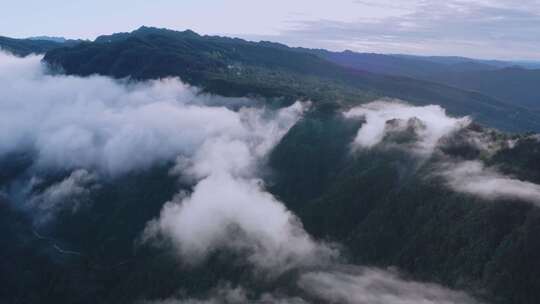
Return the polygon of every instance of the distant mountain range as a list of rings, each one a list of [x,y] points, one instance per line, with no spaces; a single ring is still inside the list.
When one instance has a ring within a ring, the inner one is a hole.
[[[535,70],[537,63],[514,62],[472,59],[463,57],[429,57],[394,54],[388,55],[347,51],[335,52],[320,49],[290,48],[283,44],[268,42],[250,42],[240,39],[212,36],[202,36],[192,31],[181,32],[147,27],[143,27],[132,32],[100,36],[93,42],[44,36],[25,39],[15,39],[0,37],[0,47],[22,56],[32,53],[47,53],[45,60],[64,69],[67,73],[85,75],[95,73],[117,77],[148,78],[171,76],[179,76],[185,81],[204,86],[207,90],[226,95],[258,94],[265,96],[306,97],[318,99],[361,100],[370,99],[372,95],[409,99],[418,103],[439,103],[457,115],[470,114],[491,125],[509,130],[537,130],[536,119],[518,107],[523,107],[536,112],[540,111],[540,91],[535,88],[540,81],[540,70]],[[276,69],[287,73],[287,80],[275,78]],[[141,66],[138,61],[151,57]],[[504,122],[519,117],[519,122]],[[506,112],[507,117],[501,119],[502,111]],[[491,121],[490,117],[496,118],[497,122]],[[339,68],[329,62],[344,67]],[[307,55],[314,54],[318,59]]]
[[[2,49],[19,56],[26,56],[32,54],[43,54],[53,49],[70,46],[73,46],[79,43],[85,41],[83,40],[66,39],[62,37],[54,37],[42,36],[32,37],[24,39],[19,39],[0,36],[0,49]]]
[[[426,57],[402,55],[390,55],[358,53],[348,51],[342,52],[332,52],[321,50],[310,50],[326,59],[342,66],[365,70],[376,73],[403,76],[441,83],[467,90],[475,91],[515,105],[524,106],[536,111],[540,111],[540,91],[536,89],[540,81],[540,70],[538,64],[532,63],[481,60],[459,57]]]

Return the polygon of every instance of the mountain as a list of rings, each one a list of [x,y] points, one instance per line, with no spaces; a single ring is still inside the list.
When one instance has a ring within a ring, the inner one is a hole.
[[[341,52],[331,52],[323,50],[308,50],[304,49],[342,66],[381,74],[410,77],[443,84],[462,89],[478,92],[510,104],[528,108],[538,112],[540,108],[540,93],[535,89],[540,80],[540,71],[529,65],[518,62],[512,62],[481,60],[459,57],[427,57],[404,55],[391,55],[358,53],[349,51]]]
[[[8,51],[16,55],[22,56],[26,56],[33,53],[39,54],[40,53],[44,53],[55,48],[63,47],[63,44],[59,42],[47,40],[27,39],[17,39],[5,37],[0,36],[0,48],[4,50]]]
[[[526,69],[519,67],[508,67],[495,70],[483,70],[455,72],[443,72],[431,75],[432,80],[457,87],[476,91],[510,103],[526,107],[535,111],[540,111],[540,94],[536,88],[540,80],[540,69]]]
[[[455,115],[471,115],[480,122],[509,131],[540,130],[540,121],[536,114],[517,106],[510,105],[481,94],[431,82],[407,77],[381,75],[354,68],[340,66],[316,55],[281,45],[264,42],[256,43],[238,39],[210,36],[201,36],[191,31],[180,32],[162,29],[143,27],[131,33],[122,33],[97,38],[95,42],[79,44],[73,47],[55,49],[46,53],[44,60],[54,67],[61,68],[65,73],[83,76],[97,74],[121,78],[146,79],[175,76],[191,84],[202,87],[209,92],[230,96],[256,95],[266,97],[285,97],[289,102],[296,99],[311,99],[315,101],[337,102],[348,106],[382,97],[399,98],[417,104],[439,104]]]
[[[66,47],[73,46],[83,41],[84,40],[72,39],[66,39],[62,37],[52,37],[44,36],[32,37],[24,39],[17,39],[6,37],[0,36],[0,49],[7,51],[14,54],[18,56],[26,56],[32,54],[43,54],[50,50],[62,47]]]
[[[412,55],[394,54],[390,55],[403,58],[412,58],[447,65],[456,65],[469,63],[475,65],[483,66],[486,67],[490,66],[493,68],[502,68],[514,66],[519,66],[520,62],[493,60],[477,59],[465,57],[457,56],[422,56]]]
[[[426,57],[403,55],[390,55],[371,53],[359,53],[351,51],[335,52],[324,50],[299,49],[302,51],[310,52],[337,64],[355,69],[368,71],[381,74],[403,76],[421,79],[428,79],[430,75],[451,71],[486,70],[497,69],[497,66],[486,63],[458,57],[441,57]]]

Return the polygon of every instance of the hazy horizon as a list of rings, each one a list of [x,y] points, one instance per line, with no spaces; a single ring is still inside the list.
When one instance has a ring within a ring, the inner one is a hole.
[[[518,60],[540,60],[540,42],[535,39],[540,33],[540,0],[526,0],[518,6],[501,0],[453,0],[443,3],[433,0],[374,1],[370,0],[340,0],[333,3],[324,3],[301,0],[290,3],[283,0],[253,3],[246,0],[208,0],[180,3],[169,0],[161,0],[150,3],[139,0],[132,1],[122,0],[112,3],[102,0],[86,3],[80,0],[72,1],[68,4],[59,0],[43,1],[32,0],[5,4],[0,24],[0,35],[17,38],[37,36],[60,36],[72,39],[93,39],[100,35],[131,31],[143,25],[179,30],[190,29],[202,34],[231,36],[255,40],[267,40],[284,43],[288,45],[335,50],[351,50],[359,52],[390,53],[445,56],[459,56],[483,59]]]

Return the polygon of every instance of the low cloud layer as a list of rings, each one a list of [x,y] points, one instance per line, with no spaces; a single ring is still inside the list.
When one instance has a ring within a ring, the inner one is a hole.
[[[534,203],[540,207],[540,185],[506,176],[491,168],[485,167],[481,161],[465,161],[463,162],[446,164],[442,174],[447,180],[449,186],[453,189],[460,192],[476,195],[488,200],[507,199],[516,199]]]
[[[256,267],[277,273],[302,265],[320,263],[334,254],[332,249],[317,243],[304,231],[300,222],[285,206],[265,190],[263,182],[256,175],[261,162],[270,150],[299,118],[302,113],[302,105],[298,103],[281,110],[267,120],[257,115],[257,111],[240,111],[245,130],[245,136],[239,137],[234,134],[207,138],[190,160],[180,159],[175,171],[198,181],[192,193],[179,196],[165,205],[159,219],[149,224],[145,234],[146,240],[163,233],[175,246],[184,260],[197,263],[204,259],[207,255],[220,249],[227,249],[247,254],[247,260]]]
[[[208,296],[201,298],[173,298],[161,300],[144,302],[141,304],[237,304],[254,303],[297,304],[305,304],[310,303],[299,297],[290,297],[282,295],[277,295],[270,293],[264,293],[259,296],[253,296],[253,293],[243,287],[233,287],[229,284],[223,284],[208,292]]]
[[[447,116],[445,110],[438,105],[418,106],[412,106],[398,100],[383,100],[373,102],[353,108],[348,111],[343,115],[348,118],[361,118],[366,121],[359,130],[353,144],[355,147],[364,148],[372,147],[382,142],[386,135],[392,132],[407,132],[414,137],[414,148],[416,152],[423,154],[431,154],[441,138],[468,125],[471,121],[467,117],[461,118],[454,118]]]
[[[64,210],[69,210],[74,213],[75,212],[89,202],[89,197],[92,191],[100,187],[96,176],[83,169],[79,169],[74,171],[67,177],[61,181],[50,186],[32,196],[27,203],[28,207],[32,208],[39,213],[38,220],[43,223],[54,217],[57,212]],[[34,177],[26,187],[28,192],[34,192],[36,188],[40,186],[40,179]]]
[[[463,129],[470,125],[471,121],[468,117],[456,118],[447,116],[444,109],[436,105],[432,105],[420,107],[409,105],[398,100],[392,101],[377,101],[353,108],[343,114],[350,119],[365,119],[353,142],[353,149],[367,149],[382,143],[408,149],[421,156],[431,156],[441,145],[453,146],[455,139],[461,144],[478,150],[480,154],[490,157],[502,148],[510,148],[515,145],[515,139],[497,138],[497,134],[493,131],[485,130]],[[437,175],[443,177],[450,188],[456,191],[466,193],[490,200],[505,199],[512,199],[530,202],[540,205],[540,185],[526,181],[519,180],[503,174],[492,168],[485,167],[482,161],[477,160],[472,161],[446,155],[441,149],[437,150],[445,156],[441,159],[435,158],[437,162]],[[465,131],[458,139],[455,135],[461,130]]]
[[[321,271],[309,272],[302,275],[298,283],[301,288],[319,300],[329,303],[372,304],[414,304],[418,303],[431,304],[463,304],[478,303],[466,294],[449,290],[433,284],[427,284],[403,280],[394,273],[376,269],[348,267],[345,271]]]
[[[144,169],[160,162],[173,161],[180,154],[192,154],[197,146],[201,145],[205,138],[223,134],[232,134],[244,132],[239,115],[224,107],[205,106],[212,103],[223,103],[224,98],[212,98],[199,94],[198,90],[185,85],[177,79],[166,79],[134,84],[124,84],[106,77],[94,76],[85,78],[54,75],[48,75],[38,56],[18,58],[0,52],[0,114],[0,157],[22,151],[33,151],[36,155],[36,167],[46,170],[51,168],[70,170],[82,168],[112,175],[118,175],[138,169]]]
[[[30,169],[28,182],[29,204],[49,215],[59,210],[76,210],[99,185],[99,178],[106,176],[121,178],[123,174],[165,163],[171,164],[171,173],[194,185],[190,192],[180,192],[164,205],[158,218],[148,223],[142,237],[146,242],[167,241],[183,262],[195,264],[204,261],[209,254],[222,250],[234,252],[256,271],[257,277],[271,279],[287,271],[299,277],[293,281],[291,288],[301,290],[300,294],[254,293],[241,287],[219,288],[204,299],[164,300],[164,303],[223,303],[266,302],[283,303],[304,303],[313,300],[358,303],[364,300],[397,299],[425,300],[429,303],[453,303],[454,293],[432,285],[411,283],[383,271],[352,272],[353,266],[341,264],[338,248],[315,240],[303,230],[301,221],[275,197],[266,191],[260,174],[269,152],[302,116],[310,104],[298,102],[279,111],[250,106],[250,99],[232,99],[235,110],[221,106],[230,100],[221,97],[207,96],[175,79],[166,79],[133,84],[96,76],[86,78],[48,74],[39,57],[16,58],[5,54],[0,54],[0,153],[0,159],[18,153],[30,153],[36,161]],[[373,145],[384,138],[387,119],[396,118],[407,121],[413,117],[407,105],[378,102],[347,113],[352,117],[365,116],[369,128],[359,131],[370,136],[366,146]],[[431,129],[438,117],[445,113],[439,108],[425,107],[417,109],[427,127],[420,130],[419,150],[430,150],[439,138],[460,124],[461,120],[448,119]],[[40,174],[47,172],[64,172],[65,177],[44,189],[40,187]],[[378,108],[388,114],[377,115]],[[365,291],[366,295],[358,294],[357,288]],[[391,117],[405,110],[406,114]]]
[[[324,303],[367,304],[473,304],[480,303],[464,293],[447,289],[435,284],[423,283],[408,281],[402,278],[396,272],[377,269],[360,267],[349,265],[340,265],[329,269],[309,270],[301,272],[291,283],[297,289],[292,292],[278,291],[269,291],[261,293],[256,293],[242,286],[234,287],[230,284],[223,284],[211,291],[206,297],[198,298],[173,298],[148,302],[143,304],[178,304],[182,303],[203,304],[277,303],[290,304]]]
[[[157,233],[170,239],[186,261],[195,262],[217,249],[228,249],[247,254],[249,262],[256,266],[277,271],[332,254],[332,250],[316,243],[303,231],[300,221],[266,190],[257,173],[264,158],[301,116],[309,104],[296,103],[285,109],[274,111],[258,107],[244,107],[236,111],[219,105],[225,99],[200,95],[196,89],[186,86],[177,79],[166,79],[134,84],[122,83],[106,77],[95,76],[86,78],[48,74],[39,57],[18,58],[0,53],[0,80],[5,84],[0,90],[0,114],[0,157],[5,157],[13,153],[29,151],[35,155],[34,180],[39,181],[39,172],[62,170],[73,173],[64,180],[42,191],[31,191],[28,200],[34,209],[53,214],[62,206],[71,203],[71,209],[76,210],[85,195],[89,194],[91,172],[118,177],[127,172],[142,170],[164,162],[177,163],[172,172],[194,183],[193,192],[184,197],[178,196],[164,206],[159,219],[149,225],[146,236]]]

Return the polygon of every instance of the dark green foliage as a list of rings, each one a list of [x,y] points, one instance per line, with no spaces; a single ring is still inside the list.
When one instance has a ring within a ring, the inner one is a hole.
[[[26,56],[32,54],[41,54],[45,53],[50,50],[68,45],[73,45],[78,42],[70,40],[63,43],[49,40],[29,39],[16,39],[0,36],[0,50],[4,50],[14,54],[18,56]]]
[[[182,288],[190,295],[206,292],[217,285],[224,276],[233,280],[242,276],[241,266],[231,263],[231,259],[217,255],[202,267],[192,267],[179,261],[170,248],[155,248],[138,242],[148,221],[158,216],[163,204],[180,189],[190,187],[179,185],[168,173],[168,166],[154,168],[144,173],[133,173],[118,179],[101,179],[99,189],[92,192],[91,204],[83,207],[76,213],[66,210],[58,215],[50,224],[35,224],[31,213],[27,214],[24,208],[0,196],[0,270],[0,279],[3,283],[0,287],[0,302],[8,303],[133,303],[138,300],[159,299],[174,295]],[[62,254],[54,246],[78,253],[74,254]]]

